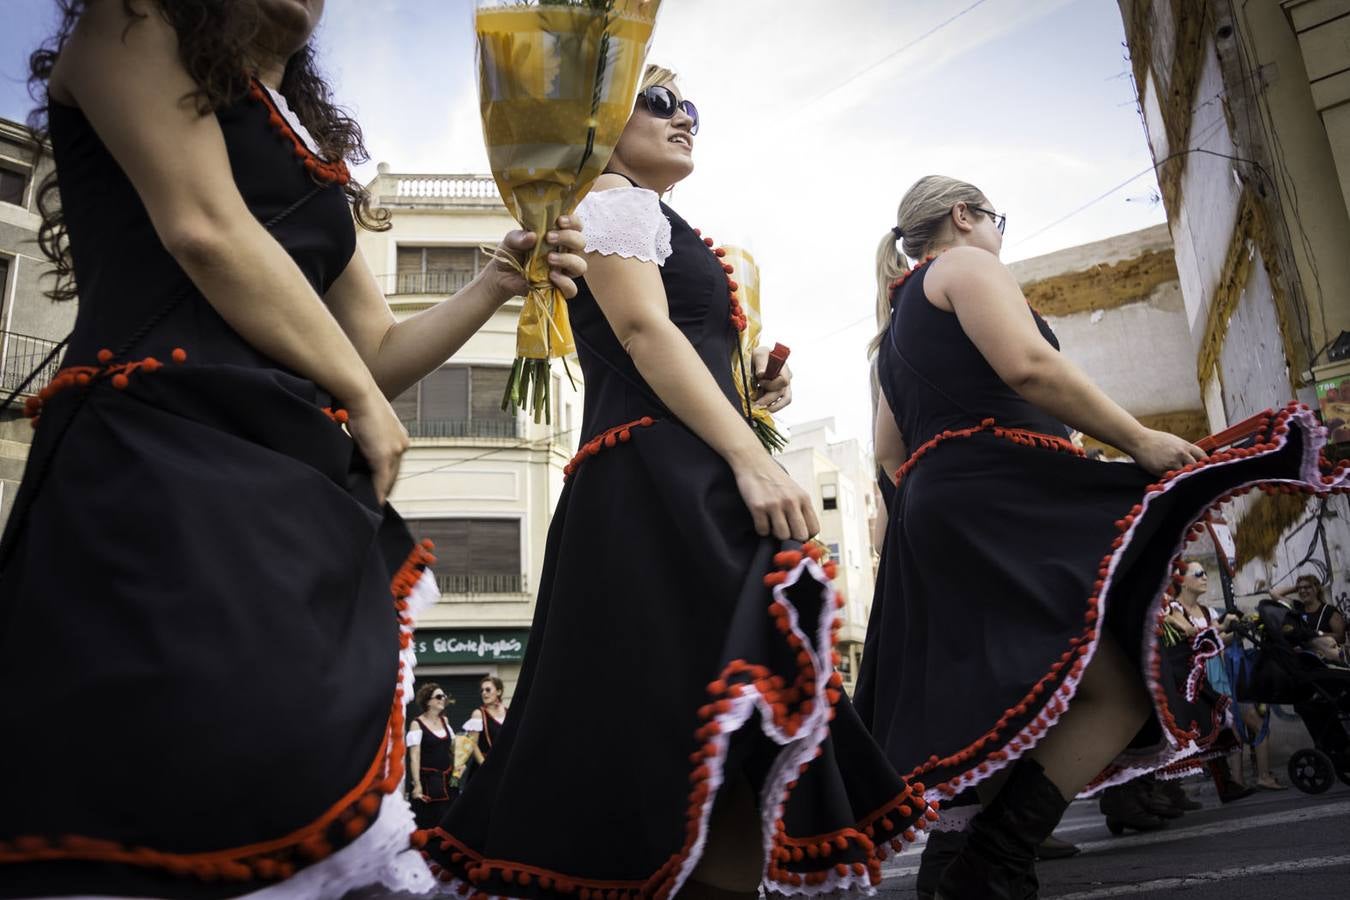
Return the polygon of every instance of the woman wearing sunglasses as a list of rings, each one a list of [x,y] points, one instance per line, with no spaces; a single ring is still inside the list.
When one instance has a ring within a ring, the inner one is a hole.
[[[711,246],[659,196],[692,173],[698,111],[681,96],[669,71],[652,66],[606,173],[576,210],[587,236],[588,276],[569,308],[586,385],[582,452],[572,464],[551,525],[536,615],[513,705],[491,753],[428,846],[445,879],[488,895],[604,897],[755,896],[759,889],[809,893],[866,888],[878,881],[887,841],[906,838],[927,811],[893,772],[843,697],[830,659],[836,600],[824,567],[800,551],[818,526],[810,500],[759,444],[737,394],[730,365],[736,343],[735,279]],[[780,409],[789,395],[787,375],[761,382],[754,401]]]
[[[432,682],[419,687],[415,699],[421,712],[410,724],[406,740],[409,751],[408,767],[412,810],[419,828],[433,828],[443,817],[458,793],[458,785],[452,785],[455,734],[445,714],[449,700],[445,692],[437,683]]]
[[[1231,738],[1222,715],[1187,717],[1169,706],[1155,630],[1188,528],[1221,496],[1271,477],[1324,490],[1317,467],[1301,463],[1324,439],[1309,414],[1289,411],[1271,419],[1256,448],[1213,456],[1179,437],[1143,427],[1061,354],[1050,326],[1029,306],[1010,270],[999,261],[1005,220],[979,188],[952,178],[930,175],[908,190],[877,252],[879,333],[873,343],[883,395],[876,421],[875,450],[897,480],[855,701],[897,770],[922,780],[933,798],[953,797],[976,785],[984,808],[972,816],[964,845],[942,873],[935,892],[945,899],[1035,896],[1034,853],[1073,797],[1197,754]],[[1069,440],[1069,426],[1128,452],[1136,464],[1089,461]],[[1204,675],[1199,651],[1189,666]]]

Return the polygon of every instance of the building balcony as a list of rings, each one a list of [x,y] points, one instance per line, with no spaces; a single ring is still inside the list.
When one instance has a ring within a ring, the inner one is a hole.
[[[422,438],[439,439],[462,438],[515,439],[522,435],[519,418],[502,416],[490,418],[421,420],[403,421],[411,438]]]
[[[59,342],[6,331],[0,331],[0,390],[6,395],[16,390],[57,346]],[[36,395],[52,381],[61,364],[61,354],[50,359],[21,392],[20,396]]]
[[[381,290],[386,297],[432,295],[451,295],[467,286],[475,276],[471,271],[433,271],[431,272],[391,273],[376,277]]]
[[[495,182],[489,174],[414,174],[390,173],[386,165],[381,164],[377,176],[368,187],[377,206],[396,209],[477,209],[506,212]]]
[[[525,574],[445,574],[437,573],[435,577],[444,602],[472,602],[490,598],[494,595],[521,595],[526,593],[527,581]]]

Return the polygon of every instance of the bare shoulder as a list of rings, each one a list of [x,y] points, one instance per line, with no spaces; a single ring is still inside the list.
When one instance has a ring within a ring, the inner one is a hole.
[[[622,176],[612,173],[602,173],[596,180],[591,191],[604,191],[619,188],[627,188],[632,186],[630,182]]]
[[[409,726],[410,730],[414,728],[421,730],[420,717],[415,717],[410,721]]]
[[[996,275],[1000,276],[1006,274],[1008,270],[996,255],[981,248],[969,246],[957,246],[946,251],[930,264],[929,280],[935,279],[942,283],[958,284],[973,279],[987,278]]]
[[[483,717],[483,713],[481,707],[475,709],[471,715],[471,719],[481,720]]]

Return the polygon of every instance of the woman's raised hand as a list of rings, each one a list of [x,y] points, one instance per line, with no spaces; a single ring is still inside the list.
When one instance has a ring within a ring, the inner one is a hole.
[[[383,506],[396,480],[402,456],[411,443],[408,432],[383,394],[373,384],[371,389],[355,402],[349,402],[347,406],[347,429],[371,467],[373,484],[378,502]]]
[[[1152,429],[1144,429],[1141,435],[1131,447],[1125,448],[1139,465],[1154,475],[1161,475],[1166,472],[1179,469],[1191,463],[1205,459],[1207,455],[1201,448],[1173,434]]]
[[[752,516],[757,533],[763,536],[773,535],[776,539],[805,541],[819,532],[819,523],[807,492],[794,482],[767,454],[761,453],[759,460],[745,467],[736,469],[737,485],[743,499]]]
[[[584,276],[587,269],[586,260],[581,256],[585,248],[585,239],[581,231],[581,221],[574,216],[563,215],[557,219],[556,229],[545,234],[545,241],[553,248],[548,257],[550,265],[550,280],[566,299],[574,297],[578,291],[574,279]],[[495,286],[503,303],[515,296],[523,296],[529,290],[524,278],[513,267],[494,260],[487,273],[495,279]],[[536,233],[513,229],[501,242],[498,248],[523,264],[538,240]]]

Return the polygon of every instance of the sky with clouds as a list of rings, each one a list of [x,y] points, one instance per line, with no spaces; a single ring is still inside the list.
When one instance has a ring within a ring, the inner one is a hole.
[[[1014,261],[1164,222],[1125,56],[1120,11],[1112,0],[664,0],[650,59],[677,70],[683,92],[699,106],[702,124],[695,148],[696,172],[668,198],[673,208],[720,242],[741,243],[754,253],[761,267],[766,339],[792,346],[795,400],[785,422],[835,415],[840,435],[865,437],[869,431],[866,346],[873,332],[874,253],[905,189],[925,173],[949,174],[976,183],[1009,219],[1003,259]],[[329,0],[318,41],[337,96],[363,123],[372,160],[356,174],[373,178],[376,161],[387,161],[395,172],[487,172],[477,108],[470,0]],[[30,107],[24,82],[27,52],[47,35],[54,15],[51,0],[0,0],[0,117],[22,120]]]

